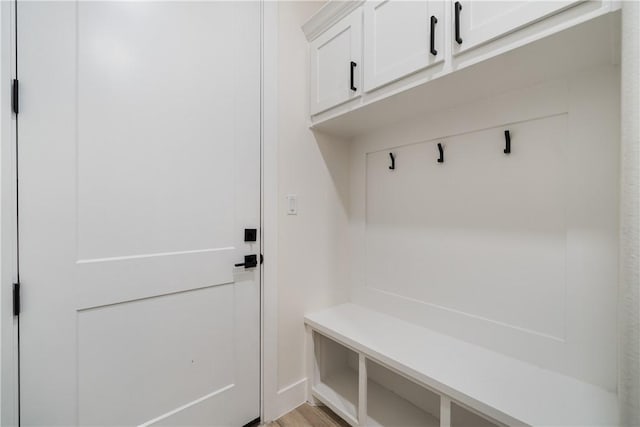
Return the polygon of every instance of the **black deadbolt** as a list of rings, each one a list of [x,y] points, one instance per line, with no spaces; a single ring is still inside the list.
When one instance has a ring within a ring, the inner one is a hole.
[[[244,232],[244,241],[247,242],[256,242],[257,240],[257,229],[245,229]]]

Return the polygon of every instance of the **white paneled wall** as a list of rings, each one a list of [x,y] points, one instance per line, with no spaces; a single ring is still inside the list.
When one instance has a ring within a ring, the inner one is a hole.
[[[397,169],[388,170],[388,150],[367,153],[366,170],[366,285],[371,291],[410,298],[436,308],[460,312],[494,323],[508,325],[559,340],[565,339],[564,321],[567,231],[567,211],[570,204],[567,161],[567,113],[396,148],[395,152]],[[514,146],[510,155],[503,154],[505,143],[504,129],[510,130]],[[445,163],[437,163],[438,153],[437,142],[443,143]]]
[[[549,81],[403,123],[355,139],[351,147],[351,212],[352,299],[356,302],[521,359],[614,390],[616,386],[616,292],[618,272],[619,108],[619,67],[605,66],[553,81]],[[512,154],[503,154],[506,129],[511,132]],[[437,143],[444,145],[444,163],[439,165]],[[389,170],[389,153],[395,153],[396,170]]]

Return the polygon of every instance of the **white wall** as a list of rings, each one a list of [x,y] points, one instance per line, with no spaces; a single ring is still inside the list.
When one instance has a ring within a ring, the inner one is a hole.
[[[605,65],[554,81],[549,81],[381,129],[356,138],[351,144],[351,282],[354,301],[422,325],[615,391],[616,387],[616,330],[618,263],[619,114],[619,68]],[[512,129],[513,154],[503,155],[504,129]],[[445,163],[438,166],[436,142],[445,143]],[[388,171],[388,152],[396,152],[396,171]]]
[[[640,210],[638,201],[640,194],[640,110],[639,106],[640,90],[638,77],[640,73],[640,3],[628,1],[623,3],[621,76],[622,105],[621,130],[621,245],[619,317],[620,323],[619,342],[620,346],[619,363],[619,392],[623,425],[634,426],[640,425],[640,276],[639,241],[640,235],[639,220]]]
[[[348,242],[348,145],[321,135],[314,135],[308,128],[308,46],[300,26],[324,3],[320,2],[279,2],[278,67],[278,264],[277,268],[278,296],[278,382],[280,406],[284,413],[306,400],[304,354],[304,329],[303,316],[306,312],[348,301],[348,295]],[[294,216],[286,213],[286,194],[295,194],[298,198],[298,214]]]

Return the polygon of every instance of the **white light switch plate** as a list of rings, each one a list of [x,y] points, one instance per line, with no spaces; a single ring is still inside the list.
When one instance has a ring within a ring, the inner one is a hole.
[[[297,195],[293,194],[290,194],[286,196],[287,202],[287,214],[290,215],[297,215]]]

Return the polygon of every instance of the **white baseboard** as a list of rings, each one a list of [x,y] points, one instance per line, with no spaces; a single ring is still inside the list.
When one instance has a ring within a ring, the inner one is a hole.
[[[276,401],[277,409],[277,416],[273,418],[275,419],[279,418],[304,403],[307,399],[307,378],[305,377],[281,389],[277,393],[277,397]]]

